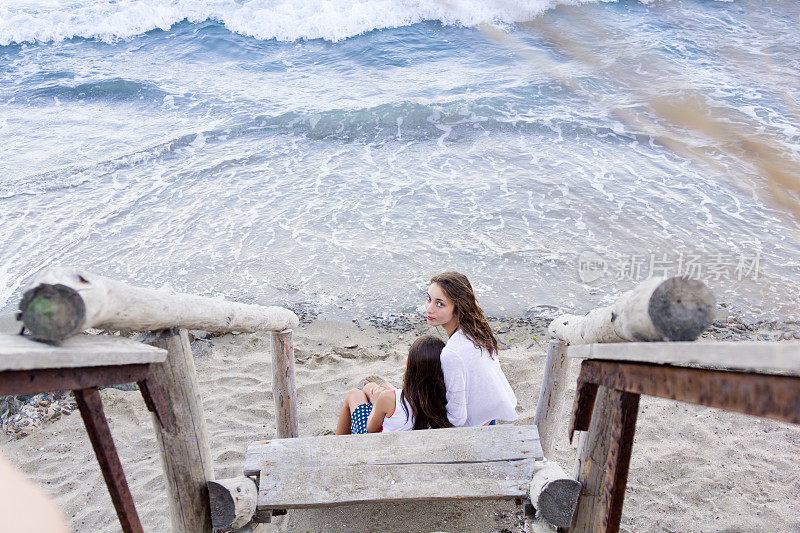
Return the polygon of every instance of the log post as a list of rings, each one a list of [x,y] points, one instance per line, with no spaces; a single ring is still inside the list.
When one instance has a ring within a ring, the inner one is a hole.
[[[534,476],[529,488],[529,500],[537,511],[551,525],[557,527],[570,527],[576,507],[581,487],[579,482],[569,477],[559,465],[553,461],[546,460],[536,463]]]
[[[713,322],[715,307],[715,298],[702,282],[684,277],[674,277],[669,279],[655,278],[644,282],[622,296],[612,305],[592,310],[586,316],[562,315],[553,320],[548,328],[549,335],[572,345],[596,343],[634,341],[693,341]]]
[[[191,348],[186,329],[150,333],[143,335],[143,341],[169,351],[165,363],[151,365],[152,372],[162,391],[167,408],[171,413],[171,423],[163,428],[153,414],[153,420],[158,442],[167,485],[173,533],[192,533],[210,531],[211,526],[208,491],[206,483],[214,480],[213,465]]]
[[[543,451],[545,457],[551,457],[554,447],[554,441],[556,428],[560,420],[567,388],[567,375],[569,367],[569,360],[566,356],[566,344],[559,340],[549,340],[542,385],[533,422],[537,426]]]
[[[256,511],[258,489],[254,480],[245,476],[235,478],[207,482],[209,494],[211,513],[211,520],[214,530],[227,531],[234,531],[240,529],[250,522]]]
[[[588,432],[582,437],[576,469],[582,487],[571,532],[617,532],[619,528],[638,409],[639,395],[606,388],[601,386],[598,390]]]
[[[287,309],[230,302],[220,299],[131,286],[81,269],[60,267],[38,274],[21,300],[19,317],[35,339],[57,343],[88,328],[140,331],[153,331],[174,328],[194,329],[222,333],[235,332],[278,331],[297,327],[299,320],[293,312]]]
[[[273,370],[273,394],[275,406],[277,438],[290,438],[298,436],[297,408],[296,388],[294,366],[295,366],[292,336],[292,330],[286,330],[279,332],[272,332],[271,337],[272,364]]]

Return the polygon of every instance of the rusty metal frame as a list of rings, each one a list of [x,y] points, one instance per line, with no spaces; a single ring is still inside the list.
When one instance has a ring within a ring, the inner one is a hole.
[[[594,360],[585,360],[581,366],[570,428],[570,440],[574,431],[587,430],[598,385],[622,391],[653,396],[702,405],[791,423],[800,424],[800,377],[637,363],[629,363]]]
[[[130,364],[128,365],[115,365],[84,367],[25,370],[7,370],[0,373],[0,395],[21,394],[29,394],[60,390],[74,390],[132,382],[148,379],[151,375],[149,364]]]
[[[605,523],[606,531],[618,532],[621,520],[636,424],[640,394],[623,392],[615,399],[614,412],[614,419],[611,425],[611,444],[606,458],[605,475],[601,504],[606,510]]]
[[[575,431],[588,431],[599,387],[620,391],[619,404],[615,406],[614,422],[610,428],[612,444],[606,461],[601,504],[604,510],[602,522],[606,532],[616,532],[619,528],[627,480],[628,469],[632,448],[639,398],[641,394],[697,404],[791,423],[800,424],[800,377],[652,364],[596,360],[584,360],[581,366],[569,429],[570,442]]]
[[[122,528],[125,533],[144,533],[140,522],[131,493],[124,474],[104,413],[100,396],[97,388],[93,387],[84,389],[73,390],[76,400],[99,464]]]
[[[9,371],[0,372],[0,395],[13,394],[26,394],[69,389],[73,392],[122,528],[125,533],[139,533],[143,531],[103,409],[98,387],[136,381],[148,410],[154,413],[156,419],[163,428],[172,424],[172,415],[159,386],[152,373],[150,364],[139,364]]]

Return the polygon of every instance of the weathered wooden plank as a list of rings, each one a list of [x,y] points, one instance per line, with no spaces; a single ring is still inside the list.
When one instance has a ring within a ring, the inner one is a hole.
[[[597,532],[616,533],[619,529],[638,410],[639,395],[601,387],[598,392],[594,412],[587,435],[579,452],[577,463],[578,479],[582,486],[573,524],[569,532],[593,533]]]
[[[771,375],[704,369],[605,361],[595,361],[589,360],[582,363],[571,430],[586,430],[588,421],[584,408],[589,402],[580,401],[588,390],[590,395],[592,384],[638,394],[643,394],[703,405],[793,423],[800,423],[800,376]]]
[[[248,448],[245,461],[244,474],[251,475],[285,464],[313,467],[328,465],[340,466],[370,464],[450,463],[463,462],[509,461],[523,459],[543,459],[536,426],[499,425],[484,427],[459,428],[337,436],[305,437],[293,439],[279,439],[251,444]]]
[[[59,347],[32,340],[31,338],[18,335],[0,334],[0,371],[9,370],[28,370],[48,368],[67,368],[165,362],[167,351],[136,342],[126,338],[106,335],[78,335],[64,341]]]
[[[648,342],[580,345],[567,347],[567,356],[571,358],[596,359],[652,363],[751,371],[760,373],[779,372],[800,375],[800,342],[719,341],[715,342]]]
[[[258,508],[294,508],[330,506],[366,502],[388,502],[467,499],[508,499],[525,497],[533,474],[534,459],[504,462],[432,464],[366,464],[358,466],[327,465],[307,466],[299,462],[290,465],[282,464],[273,469],[266,469],[262,472],[259,485]],[[383,449],[385,455],[392,455],[393,449]]]

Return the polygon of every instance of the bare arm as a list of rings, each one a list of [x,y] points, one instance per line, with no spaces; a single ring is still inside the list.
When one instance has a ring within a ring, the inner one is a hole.
[[[47,496],[8,461],[0,454],[0,531],[45,531],[55,533],[66,533],[70,530],[62,513],[52,500]]]
[[[373,433],[380,432],[383,426],[384,418],[388,415],[392,413],[395,407],[395,394],[393,390],[388,390],[382,389],[373,405],[373,409],[367,421],[367,433]]]
[[[394,390],[394,387],[379,376],[373,375],[365,378],[365,383],[362,390],[367,396],[371,403],[375,403],[373,400],[373,396],[377,397],[377,395],[383,390]]]

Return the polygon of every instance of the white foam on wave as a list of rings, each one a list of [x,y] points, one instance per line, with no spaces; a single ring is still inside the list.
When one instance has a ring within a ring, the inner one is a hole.
[[[134,37],[155,29],[169,30],[176,23],[186,20],[193,23],[214,20],[224,24],[230,31],[264,40],[294,41],[300,39],[321,39],[337,41],[373,30],[405,26],[425,21],[439,21],[446,25],[511,24],[532,19],[557,5],[591,3],[600,0],[67,0],[21,0],[10,5],[0,5],[0,46],[13,43],[56,42],[76,37],[96,39],[108,42]]]

